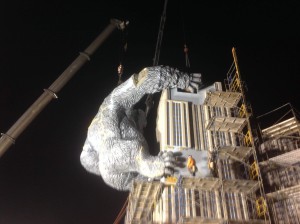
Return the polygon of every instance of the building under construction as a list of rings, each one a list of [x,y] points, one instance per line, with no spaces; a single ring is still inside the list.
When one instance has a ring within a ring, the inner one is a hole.
[[[157,139],[160,143],[160,150],[170,150],[177,156],[179,167],[172,176],[167,177],[162,180],[142,181],[136,181],[130,193],[126,216],[125,223],[271,223],[261,174],[250,121],[251,109],[246,100],[238,65],[237,56],[233,48],[233,63],[228,73],[224,83],[217,82],[210,86],[204,87],[196,93],[189,93],[174,89],[164,91],[161,96],[158,109],[157,126]],[[195,176],[190,174],[185,164],[189,154],[195,158],[197,170]],[[273,198],[270,193],[268,199]]]

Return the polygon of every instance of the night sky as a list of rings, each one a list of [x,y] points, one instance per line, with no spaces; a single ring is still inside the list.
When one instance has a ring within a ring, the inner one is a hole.
[[[105,185],[101,178],[87,173],[80,164],[79,158],[89,125],[103,100],[117,84],[117,67],[121,59],[124,65],[124,79],[145,67],[153,64],[153,59],[161,15],[163,10],[164,0],[140,1],[85,1],[64,3],[52,1],[20,1],[1,0],[0,12],[0,131],[5,133],[42,93],[44,88],[48,88],[73,61],[104,29],[112,18],[130,21],[127,35],[123,35],[121,31],[116,30],[95,53],[90,62],[86,63],[68,84],[57,94],[59,98],[52,101],[21,135],[16,142],[0,159],[0,224],[60,224],[113,223],[128,196],[128,192],[118,192]],[[242,78],[245,82],[247,90],[247,99],[251,105],[255,116],[265,113],[289,102],[298,110],[300,109],[299,97],[300,51],[300,6],[298,1],[247,1],[228,1],[204,3],[200,1],[169,1],[159,64],[176,67],[182,70],[186,70],[183,49],[184,42],[188,45],[191,67],[189,71],[202,73],[204,83],[208,85],[216,81],[223,81],[232,62],[231,47],[236,48]],[[155,109],[151,115],[146,137],[154,148]],[[124,57],[122,50],[123,36],[127,37],[128,49]]]

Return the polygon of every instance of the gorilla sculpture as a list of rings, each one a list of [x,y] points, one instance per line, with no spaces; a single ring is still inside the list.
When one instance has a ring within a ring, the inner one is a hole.
[[[163,152],[156,156],[150,155],[147,142],[142,134],[142,130],[145,126],[146,122],[146,114],[141,110],[134,110],[133,108],[145,94],[152,94],[168,88],[175,88],[186,89],[191,92],[196,89],[201,81],[198,73],[189,75],[169,66],[154,66],[145,68],[137,74],[133,74],[130,78],[120,85],[115,88],[104,100],[98,112],[88,128],[87,138],[84,144],[80,159],[81,163],[86,170],[102,177],[106,184],[116,189],[125,191],[130,189],[134,180],[137,178],[141,179],[158,178],[171,173],[174,168],[174,155],[170,152]]]

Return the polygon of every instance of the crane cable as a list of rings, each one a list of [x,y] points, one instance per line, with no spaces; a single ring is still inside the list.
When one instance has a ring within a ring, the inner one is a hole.
[[[184,13],[182,11],[183,7],[179,7],[181,8],[182,25],[183,35],[184,46],[183,51],[185,55],[185,65],[188,70],[190,67],[189,53],[189,49],[187,45],[186,36],[185,28],[184,17]]]
[[[117,217],[113,224],[119,224],[122,218],[124,217],[127,205],[128,205],[128,199],[129,201],[128,197],[129,198],[128,196],[124,204]]]
[[[122,31],[122,41],[120,53],[120,62],[117,68],[118,80],[118,85],[120,85],[123,81],[122,82],[122,77],[124,69],[123,63],[127,50],[127,45],[128,47],[127,40],[128,31],[127,33],[127,27],[129,23],[128,20],[125,24],[125,28]]]
[[[153,66],[157,66],[159,62],[160,51],[161,47],[163,34],[166,18],[166,14],[167,4],[168,0],[165,0],[164,5],[164,9],[161,18],[160,23],[158,36],[156,45],[155,54],[153,60]],[[147,97],[145,104],[146,104],[146,109],[145,113],[147,118],[149,111],[153,105],[153,95],[151,94],[150,93]]]

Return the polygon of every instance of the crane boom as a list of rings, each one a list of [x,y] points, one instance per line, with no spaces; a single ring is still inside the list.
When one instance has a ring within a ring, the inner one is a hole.
[[[57,94],[75,74],[90,58],[98,48],[108,37],[116,28],[123,29],[124,27],[124,22],[115,19],[111,19],[110,23],[94,41],[82,52],[81,51],[79,55],[66,69],[52,84],[48,89],[44,89],[43,93],[25,112],[6,133],[1,133],[0,144],[0,157],[4,154],[11,145],[14,144],[16,139],[27,127],[48,104],[52,99],[57,98]]]

